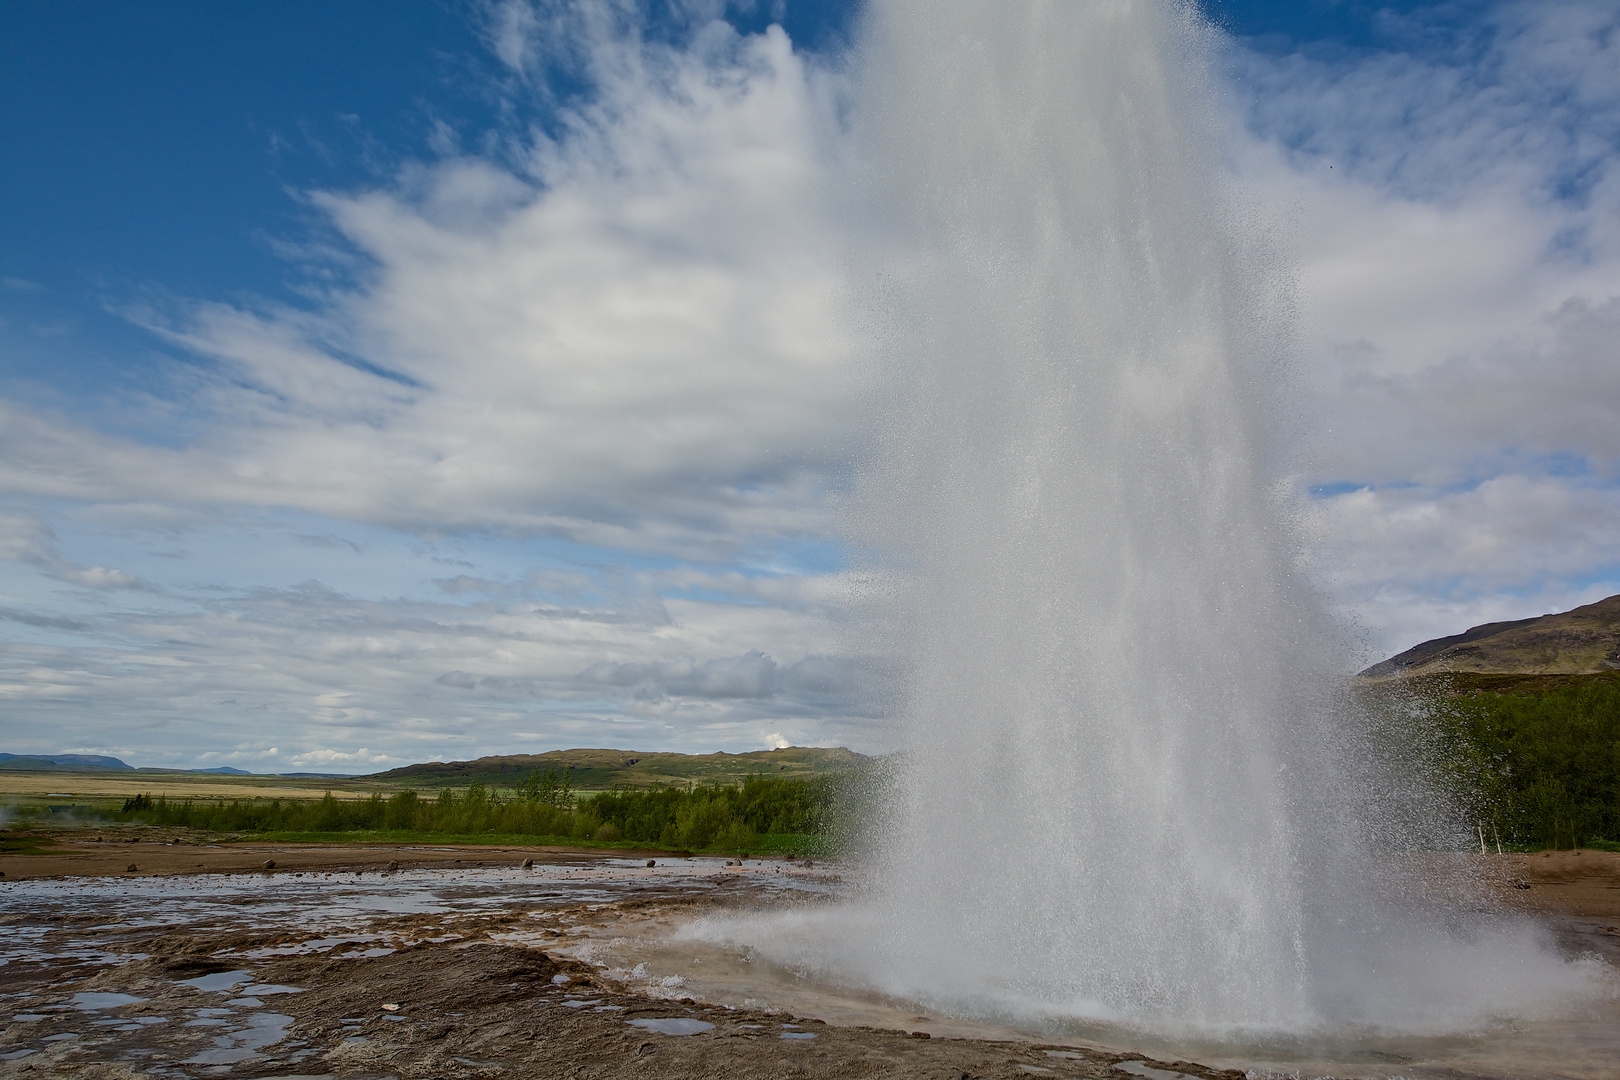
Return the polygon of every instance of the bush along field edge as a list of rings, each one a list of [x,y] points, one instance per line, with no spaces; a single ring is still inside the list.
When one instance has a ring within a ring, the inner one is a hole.
[[[842,849],[844,806],[855,777],[799,777],[751,776],[737,782],[584,793],[574,791],[569,769],[533,770],[517,790],[499,794],[476,779],[462,788],[443,788],[431,796],[409,789],[362,799],[339,799],[328,793],[323,799],[172,799],[137,794],[115,810],[83,812],[78,821],[133,824],[288,842],[422,841],[575,846],[760,855],[828,856]]]

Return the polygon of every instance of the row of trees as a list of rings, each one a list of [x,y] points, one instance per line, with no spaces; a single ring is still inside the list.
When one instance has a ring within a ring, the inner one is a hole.
[[[294,833],[332,833],[368,831],[456,836],[505,835],[531,838],[642,842],[676,850],[755,850],[761,846],[795,848],[824,832],[830,820],[835,791],[828,778],[749,777],[740,784],[607,792],[582,800],[575,796],[568,770],[533,771],[514,796],[502,798],[476,780],[462,790],[444,789],[431,799],[408,789],[385,798],[380,792],[364,800],[339,800],[329,793],[319,802],[292,800],[174,801],[141,795],[125,802],[121,816],[126,820],[223,832]]]
[[[1605,846],[1620,839],[1620,681],[1593,680],[1535,693],[1479,691],[1430,699],[1425,707],[1438,741],[1440,765],[1448,781],[1489,833],[1495,832],[1506,845],[1541,847]]]
[[[569,770],[533,770],[514,795],[502,797],[479,782],[428,797],[409,790],[362,800],[259,800],[170,802],[141,795],[124,804],[124,819],[226,832],[331,833],[370,831],[470,837],[497,834],[549,840],[628,841],[678,850],[793,850],[824,842],[852,819],[870,817],[874,808],[854,809],[864,790],[860,784],[837,784],[830,778],[751,777],[741,783],[609,792],[582,799],[575,795]],[[1418,730],[1406,727],[1398,757],[1435,758],[1445,781],[1490,837],[1517,847],[1605,846],[1620,839],[1620,680],[1596,679],[1538,692],[1436,693],[1398,711],[1418,721]]]

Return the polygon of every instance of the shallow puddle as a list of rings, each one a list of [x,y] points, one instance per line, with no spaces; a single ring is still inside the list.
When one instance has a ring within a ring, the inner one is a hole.
[[[709,1022],[687,1017],[665,1017],[661,1018],[636,1018],[626,1022],[632,1026],[672,1036],[689,1036],[711,1030],[716,1026]]]
[[[74,995],[72,1000],[73,1008],[86,1011],[96,1011],[141,1003],[147,999],[120,993],[104,993],[82,992]]]
[[[209,974],[189,979],[176,980],[182,985],[189,986],[197,990],[207,992],[220,992],[229,990],[242,983],[250,981],[251,977],[246,970],[236,970]]]

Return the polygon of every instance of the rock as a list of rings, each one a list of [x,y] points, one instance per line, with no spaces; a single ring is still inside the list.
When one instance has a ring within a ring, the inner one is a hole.
[[[277,864],[274,859],[264,860],[263,869],[268,870],[274,870]]]
[[[650,859],[645,863],[648,868],[652,868],[656,866],[656,860]]]
[[[390,1012],[396,1012],[402,1007],[397,1003],[385,1003],[380,1006],[382,1010]]]
[[[138,867],[136,863],[131,863],[126,867],[126,872],[133,873],[138,871]]]

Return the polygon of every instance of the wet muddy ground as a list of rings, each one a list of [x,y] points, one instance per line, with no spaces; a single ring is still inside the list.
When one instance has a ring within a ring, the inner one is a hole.
[[[1041,1035],[908,1015],[901,1004],[839,999],[778,981],[757,997],[736,991],[697,955],[660,952],[669,928],[718,911],[824,904],[846,891],[836,866],[680,858],[531,849],[193,844],[151,836],[135,844],[59,836],[51,853],[7,855],[0,897],[0,1077],[331,1078],[516,1077],[1148,1077],[1156,1080],[1243,1075],[1123,1050],[1130,1041],[1042,1041]],[[1620,1077],[1620,1025],[1600,1021],[1504,1035],[1501,1049],[1473,1042],[1375,1047],[1348,1068],[1278,1067],[1220,1052],[1180,1051],[1257,1075]],[[1620,963],[1620,856],[1589,852],[1507,857],[1494,863],[1498,898],[1551,918],[1566,949]]]
[[[574,855],[527,869],[460,854],[463,864],[391,871],[283,870],[312,860],[278,858],[275,871],[157,877],[39,877],[0,885],[0,1020],[0,1076],[53,1077],[531,1077],[825,1077],[1222,1076],[1218,1070],[1165,1063],[1078,1046],[928,1036],[926,1031],[838,1025],[767,1008],[727,1007],[692,1001],[678,976],[612,968],[566,957],[572,946],[615,925],[728,907],[822,902],[837,881],[828,870],[782,865],[726,868],[720,860],[638,860]]]

